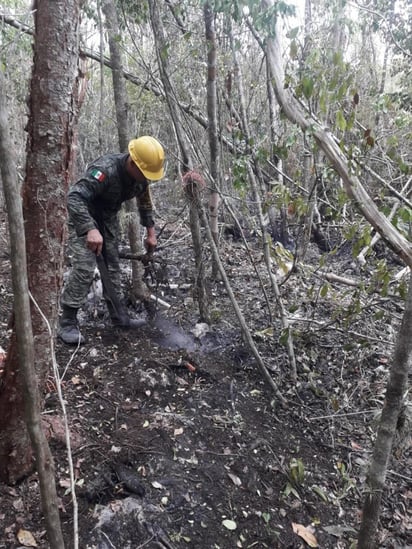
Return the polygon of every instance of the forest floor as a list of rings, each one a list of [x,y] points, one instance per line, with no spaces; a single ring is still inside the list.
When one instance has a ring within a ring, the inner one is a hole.
[[[259,280],[241,241],[222,238],[221,252],[232,287],[263,360],[288,404],[282,405],[261,374],[255,359],[245,343],[222,282],[209,283],[209,292],[212,321],[207,332],[199,321],[192,293],[193,264],[189,229],[182,223],[168,225],[160,238],[155,266],[159,283],[152,291],[172,307],[159,307],[155,321],[134,332],[112,329],[100,296],[93,295],[79,318],[87,343],[77,349],[57,342],[56,350],[69,422],[75,475],[80,549],[197,548],[213,549],[254,548],[354,548],[361,517],[365,476],[373,447],[377,418],[382,405],[396,334],[403,309],[402,300],[370,293],[357,296],[356,288],[331,283],[326,293],[324,280],[316,268],[320,253],[311,245],[306,266],[300,266],[281,287],[282,300],[293,318],[294,346],[298,369],[297,383],[292,382],[286,348],[279,342],[281,328],[257,239],[252,245],[252,255],[265,287],[273,316],[271,320]],[[412,547],[412,454],[409,435],[401,432],[390,463],[382,505],[378,547],[391,549]],[[17,486],[0,486],[0,548],[48,547],[40,506],[37,474],[33,473]],[[74,547],[73,503],[69,488],[69,470],[58,399],[52,379],[45,400],[44,417],[55,462],[66,547]],[[0,258],[0,345],[6,349],[10,332],[7,327],[12,301],[7,253]],[[327,257],[322,269],[366,283],[374,273],[358,269],[346,247]],[[144,318],[146,313],[137,307],[131,313]],[[131,263],[124,259],[125,277],[129,272]],[[402,268],[394,263],[393,273]]]

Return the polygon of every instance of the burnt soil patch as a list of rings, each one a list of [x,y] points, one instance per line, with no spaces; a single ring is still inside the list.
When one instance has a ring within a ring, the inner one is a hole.
[[[282,407],[263,379],[244,341],[221,282],[209,284],[213,320],[207,333],[199,322],[192,294],[192,264],[189,246],[166,247],[158,253],[169,272],[153,290],[172,307],[159,309],[157,319],[135,332],[112,329],[100,298],[94,295],[79,319],[88,342],[77,350],[57,342],[57,356],[70,426],[78,512],[80,548],[148,548],[299,548],[315,542],[322,548],[353,548],[363,501],[362,488],[373,444],[377,414],[382,403],[396,328],[403,306],[395,301],[379,302],[385,314],[376,321],[364,302],[365,312],[358,311],[348,327],[339,321],[340,307],[354,298],[347,288],[336,288],[321,300],[309,299],[301,288],[322,287],[314,274],[301,269],[282,286],[282,297],[296,319],[295,349],[298,365],[298,384],[292,384],[278,319],[270,322],[259,284],[240,244],[230,241],[221,244],[232,285],[262,356],[288,403]],[[411,546],[412,459],[410,446],[400,443],[390,464],[380,526],[379,547],[402,548]],[[17,537],[22,528],[32,534],[38,547],[48,547],[39,501],[37,476],[35,472],[17,486],[0,486],[0,547],[13,548],[25,546]],[[55,460],[63,526],[67,547],[73,547],[73,504],[69,488],[69,471],[59,402],[52,379],[45,400],[44,418]],[[7,321],[11,308],[8,258],[2,257],[0,281],[2,323],[0,344],[6,348],[8,336]],[[348,274],[352,266],[347,257],[334,257],[334,271]],[[130,312],[144,318],[146,313],[137,307]],[[130,272],[125,261],[125,278]]]

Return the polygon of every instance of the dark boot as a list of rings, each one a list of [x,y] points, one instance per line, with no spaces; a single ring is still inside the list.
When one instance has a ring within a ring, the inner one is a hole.
[[[128,329],[139,328],[145,324],[146,324],[146,321],[142,319],[134,319],[129,316],[125,307],[123,305],[120,310],[115,310],[111,303],[107,302],[108,308],[113,325],[113,326],[121,328]]]
[[[63,306],[63,310],[62,315],[60,318],[59,325],[57,332],[58,337],[66,344],[71,344],[76,345],[84,343],[84,338],[80,333],[77,321],[77,313],[78,309],[66,306]]]
[[[144,319],[135,319],[131,318],[127,315],[122,315],[120,319],[117,316],[116,318],[112,318],[113,325],[120,328],[127,329],[136,329],[141,327],[147,323]]]

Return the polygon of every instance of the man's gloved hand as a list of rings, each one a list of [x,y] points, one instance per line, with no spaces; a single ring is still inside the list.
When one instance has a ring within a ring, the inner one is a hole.
[[[100,255],[102,251],[103,243],[103,238],[99,230],[97,229],[92,229],[88,231],[86,239],[86,245],[88,249],[89,249],[97,255]]]

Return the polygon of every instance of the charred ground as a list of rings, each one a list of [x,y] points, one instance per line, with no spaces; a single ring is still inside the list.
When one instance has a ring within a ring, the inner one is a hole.
[[[245,345],[222,283],[212,283],[209,288],[213,321],[208,332],[201,331],[192,292],[193,264],[188,230],[183,224],[166,228],[161,252],[162,282],[157,288],[158,295],[172,306],[167,310],[160,307],[156,321],[137,332],[113,330],[99,296],[92,297],[79,319],[88,342],[77,350],[57,343],[57,355],[69,417],[79,510],[79,544],[81,548],[273,548],[299,548],[316,539],[321,548],[348,548],[354,545],[363,501],[362,488],[374,438],[375,417],[381,407],[398,321],[403,313],[401,300],[374,298],[363,300],[363,308],[346,323],[355,290],[347,287],[331,287],[327,295],[320,295],[323,283],[314,270],[302,266],[282,287],[282,297],[295,318],[295,350],[299,370],[297,386],[291,382],[287,355],[279,340],[281,333],[278,319],[271,324],[260,286],[241,242],[222,240],[222,253],[234,291],[262,356],[288,403],[282,407],[263,380],[250,351]],[[396,548],[411,547],[412,454],[405,437],[400,436],[391,464],[384,498],[379,547]],[[15,548],[25,546],[16,536],[21,529],[31,532],[39,548],[48,547],[40,511],[37,477],[35,473],[15,487],[0,486],[0,547]],[[55,461],[66,547],[73,547],[73,508],[68,486],[69,472],[56,392],[51,379],[43,412]],[[2,255],[0,276],[1,344],[5,349],[9,335],[7,324],[12,305],[7,254]],[[368,273],[357,273],[349,254],[343,251],[327,260],[336,273],[369,279]],[[258,265],[263,265],[259,250],[252,254]],[[313,263],[318,260],[316,249],[311,250]],[[132,313],[145,317],[145,311],[137,309]],[[301,525],[300,533],[293,532],[293,525]],[[124,261],[126,279],[129,265]]]

